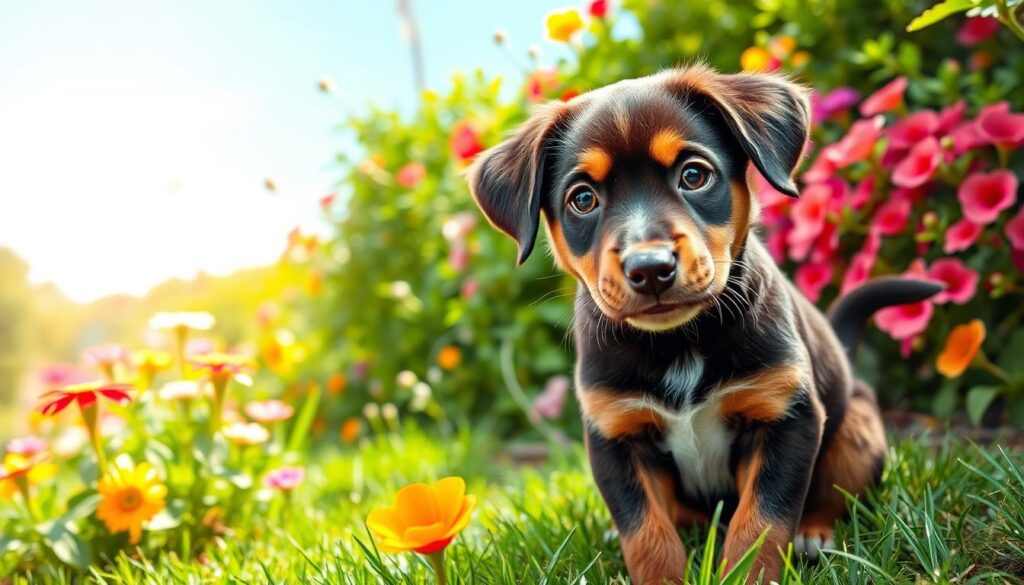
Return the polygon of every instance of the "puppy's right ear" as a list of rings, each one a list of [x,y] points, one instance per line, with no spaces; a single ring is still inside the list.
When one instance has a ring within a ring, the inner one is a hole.
[[[555,127],[565,114],[566,108],[562,102],[555,102],[540,107],[510,138],[483,153],[475,160],[468,173],[469,186],[476,202],[492,225],[516,240],[518,247],[517,264],[522,264],[530,255],[534,246],[539,226],[547,141]]]

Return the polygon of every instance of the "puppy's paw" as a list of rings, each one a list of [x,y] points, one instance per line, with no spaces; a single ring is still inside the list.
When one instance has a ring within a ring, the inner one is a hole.
[[[833,535],[833,530],[831,526],[813,525],[805,525],[798,528],[793,542],[795,554],[805,554],[809,560],[814,561],[818,559],[819,552],[823,550],[835,550],[835,545]]]

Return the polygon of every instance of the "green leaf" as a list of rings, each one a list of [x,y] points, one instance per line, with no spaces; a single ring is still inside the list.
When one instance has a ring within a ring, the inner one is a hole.
[[[906,28],[907,32],[914,32],[932,25],[956,13],[967,11],[975,5],[974,0],[946,0],[927,9],[920,15],[911,21]]]
[[[309,391],[306,399],[297,417],[288,441],[288,445],[287,450],[294,453],[300,452],[308,436],[319,405],[321,390],[319,385],[313,385]]]
[[[1024,330],[1018,330],[1011,335],[1004,348],[999,354],[998,365],[1012,377],[1016,378],[1024,376],[1024,360],[1020,360],[1020,356],[1024,355]]]
[[[932,413],[939,418],[946,418],[953,414],[956,407],[958,395],[957,391],[959,386],[956,380],[947,380],[943,382],[932,403]]]
[[[43,535],[45,544],[61,562],[74,567],[84,569],[91,565],[92,555],[91,547],[76,534],[74,524],[67,522],[62,518],[55,521],[45,523],[37,526],[37,530]]]
[[[970,389],[966,398],[966,405],[968,414],[971,421],[975,426],[980,425],[981,419],[992,402],[999,393],[1001,387],[993,386],[977,386]]]

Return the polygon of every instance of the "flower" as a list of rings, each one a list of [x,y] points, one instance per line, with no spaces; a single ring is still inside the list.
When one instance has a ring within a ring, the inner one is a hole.
[[[5,448],[7,453],[30,457],[45,452],[48,447],[48,442],[43,438],[32,436],[10,439]]]
[[[457,346],[451,345],[447,345],[440,350],[437,358],[437,362],[440,367],[447,370],[451,370],[457,367],[461,361],[461,351]]]
[[[453,127],[449,139],[449,148],[459,163],[465,163],[471,160],[484,149],[479,137],[478,132],[470,122],[466,120],[459,120]]]
[[[743,51],[740,57],[740,65],[743,70],[749,72],[770,72],[779,68],[781,62],[767,50],[761,47],[755,46],[751,46]]]
[[[933,313],[933,306],[928,300],[914,303],[885,308],[878,311],[875,315],[876,325],[896,340],[901,341],[915,336],[925,331]]]
[[[534,102],[544,101],[550,91],[557,87],[558,83],[557,69],[538,69],[528,74],[525,84],[526,97],[529,101]]]
[[[337,197],[336,193],[330,193],[319,198],[319,205],[321,209],[325,214],[330,212]]]
[[[402,488],[396,495],[394,507],[375,508],[367,518],[367,526],[374,537],[380,550],[384,552],[398,552],[413,551],[423,554],[432,554],[443,550],[459,532],[468,525],[477,502],[476,496],[465,494],[465,481],[458,477],[447,477],[432,485],[415,483]]]
[[[1024,251],[1024,207],[1022,207],[1014,217],[1008,221],[1005,227],[1006,231],[1006,235],[1013,249],[1020,251]]]
[[[900,187],[911,188],[919,187],[927,182],[932,176],[942,160],[942,149],[937,139],[931,135],[916,144],[909,153],[893,170],[892,179],[893,184]]]
[[[790,256],[795,260],[803,260],[809,252],[815,240],[824,230],[828,213],[832,205],[832,190],[827,184],[815,184],[805,189],[800,199],[793,203],[791,217],[793,224],[793,229],[787,234],[787,242],[790,247]]]
[[[417,161],[413,161],[406,164],[399,169],[396,174],[396,180],[401,187],[408,189],[414,189],[426,176],[426,169],[424,165]]]
[[[977,122],[977,128],[981,136],[993,144],[1010,146],[1024,140],[1024,114],[1016,114],[1009,111],[1009,106],[1005,101],[984,109],[979,115]]]
[[[109,474],[99,481],[98,490],[102,498],[97,510],[97,517],[114,533],[128,531],[130,535],[130,542],[135,545],[141,538],[142,526],[164,509],[167,489],[159,477],[155,468],[144,462],[134,467],[128,455],[121,455],[114,462]]]
[[[347,384],[347,379],[344,373],[339,372],[331,375],[328,379],[327,387],[330,395],[338,395],[343,392]]]
[[[462,212],[454,215],[445,221],[442,227],[442,234],[445,239],[450,242],[456,242],[465,239],[472,231],[476,225],[477,219],[475,214],[467,212]]]
[[[906,77],[900,76],[881,88],[864,100],[860,107],[861,114],[866,117],[872,116],[899,108],[903,103],[903,96],[909,80]]]
[[[39,381],[48,389],[53,389],[70,384],[85,382],[91,380],[93,376],[73,365],[63,364],[51,364],[42,368],[39,372]]]
[[[569,377],[562,375],[553,376],[546,381],[544,391],[536,397],[532,404],[532,413],[536,416],[551,419],[556,419],[561,415],[570,384]]]
[[[61,412],[73,402],[77,403],[82,410],[94,405],[100,396],[122,404],[130,402],[131,398],[128,391],[134,388],[129,384],[117,384],[100,381],[93,381],[84,383],[68,385],[61,388],[44,393],[41,397],[45,402],[38,411],[47,416],[52,416]]]
[[[591,0],[588,7],[588,12],[593,18],[602,19],[606,17],[609,9],[609,0]]]
[[[909,115],[892,126],[888,132],[890,146],[901,149],[908,149],[930,136],[934,135],[939,128],[939,117],[933,110],[922,110]]]
[[[356,417],[349,417],[342,423],[339,434],[342,441],[346,443],[351,443],[356,440],[361,432],[362,424],[360,420]]]
[[[267,401],[251,402],[245,405],[244,409],[246,414],[252,419],[259,422],[275,422],[285,420],[291,417],[294,413],[294,409],[291,405],[279,400],[265,400]]]
[[[568,9],[563,11],[558,11],[548,14],[545,21],[547,34],[548,38],[554,41],[568,43],[575,34],[583,28],[583,20],[578,10],[574,9]]]
[[[159,312],[152,317],[149,322],[149,328],[153,329],[174,330],[182,329],[203,330],[211,330],[215,323],[215,318],[210,314],[206,312]]]
[[[179,380],[165,383],[158,393],[160,399],[165,401],[188,400],[200,397],[202,393],[200,383],[196,381],[188,380]]]
[[[1000,27],[999,21],[995,18],[991,18],[979,16],[968,17],[961,26],[956,35],[957,42],[966,47],[970,47],[978,44],[997,34]]]
[[[48,480],[56,474],[57,468],[54,464],[46,463],[46,454],[26,455],[8,452],[4,457],[0,466],[0,497],[9,497],[19,491],[27,499],[29,486]]]
[[[129,351],[123,346],[115,344],[105,344],[107,345],[96,346],[88,348],[83,352],[83,361],[88,365],[99,369],[105,373],[111,380],[114,378],[114,368],[119,365],[127,363],[129,359]]]
[[[986,336],[986,328],[984,322],[978,319],[974,319],[968,323],[954,327],[946,341],[944,348],[937,358],[936,367],[939,372],[948,378],[958,378],[974,360],[977,355]]]
[[[874,232],[884,236],[895,236],[900,234],[906,228],[912,208],[910,200],[906,198],[894,198],[881,205],[873,216],[871,223],[871,230]]]
[[[140,388],[146,389],[150,388],[157,373],[168,368],[172,365],[173,359],[172,355],[167,352],[149,349],[143,349],[133,352],[132,359],[138,374]]]
[[[876,116],[868,119],[859,120],[852,125],[846,135],[836,143],[828,146],[823,149],[819,158],[839,168],[845,167],[857,162],[865,160],[871,156],[876,143],[883,133],[884,117]]]
[[[950,302],[957,304],[965,304],[973,298],[976,292],[979,278],[977,273],[967,267],[958,258],[944,258],[936,261],[928,268],[926,275],[930,279],[944,283],[947,287],[932,298],[933,303],[944,304]]]
[[[1002,211],[1012,206],[1016,201],[1016,193],[1018,186],[1018,179],[1012,171],[1006,170],[998,170],[990,173],[976,172],[967,177],[959,187],[957,194],[963,208],[964,216],[969,220],[977,224],[986,225],[994,222]]]
[[[269,471],[264,478],[264,485],[285,492],[289,492],[295,489],[303,482],[305,475],[305,470],[301,467],[282,467]]]
[[[243,373],[252,366],[252,359],[247,356],[216,352],[199,355],[193,355],[190,359],[197,368],[206,372],[208,376],[215,384],[221,380],[234,379],[245,386],[251,384],[250,378]]]
[[[839,87],[822,96],[815,95],[813,102],[814,117],[815,121],[819,123],[836,114],[844,111],[856,104],[860,97],[859,92],[851,87]]]
[[[970,248],[982,232],[982,226],[979,225],[966,219],[963,219],[948,228],[945,234],[945,241],[943,245],[943,249],[945,253],[950,254]]]
[[[808,262],[802,264],[797,268],[794,279],[797,286],[804,294],[807,298],[813,302],[819,301],[823,288],[831,282],[833,275],[833,269],[831,264],[826,262],[815,263],[813,262]]]
[[[222,432],[225,438],[237,445],[244,446],[250,446],[263,443],[269,440],[270,434],[267,428],[257,423],[249,423],[237,422],[223,428]]]

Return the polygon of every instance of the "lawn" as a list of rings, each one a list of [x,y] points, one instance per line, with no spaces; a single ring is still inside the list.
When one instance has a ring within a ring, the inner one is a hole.
[[[450,583],[628,583],[618,543],[580,447],[555,450],[543,465],[516,467],[493,439],[467,433],[445,441],[408,425],[403,431],[366,438],[360,450],[324,448],[311,457],[306,482],[289,501],[252,497],[245,524],[223,529],[197,561],[183,561],[172,545],[157,557],[129,549],[88,574],[95,583],[434,583],[429,563],[415,554],[385,555],[377,552],[363,522],[371,507],[389,504],[400,486],[454,474],[467,478],[468,491],[479,496],[478,510],[470,526],[448,547],[448,574]],[[838,528],[839,551],[825,555],[817,566],[795,561],[784,577],[788,583],[1024,583],[1024,478],[1021,474],[1022,454],[945,438],[936,448],[924,440],[905,440],[893,448],[882,485],[864,503],[854,505],[852,519]],[[711,582],[711,572],[701,570],[707,563],[706,531],[695,527],[683,532],[693,565],[688,582]],[[49,565],[4,579],[0,583],[79,583],[81,574]],[[5,573],[18,546],[5,541]]]

